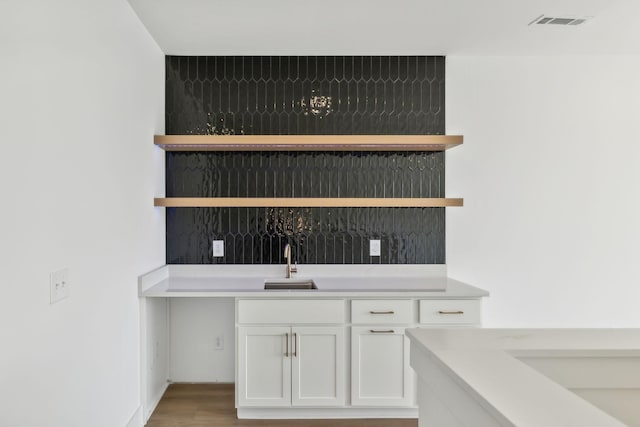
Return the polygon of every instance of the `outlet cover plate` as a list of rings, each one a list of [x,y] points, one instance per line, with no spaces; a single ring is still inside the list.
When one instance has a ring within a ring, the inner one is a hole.
[[[381,254],[381,241],[378,239],[373,239],[371,240],[370,241],[370,256],[380,256]]]
[[[69,297],[70,291],[69,272],[68,267],[60,270],[50,273],[50,305],[58,302]]]
[[[219,335],[215,337],[214,349],[217,350],[224,350],[224,337],[223,335]]]
[[[216,257],[224,257],[224,240],[213,240],[213,256]]]

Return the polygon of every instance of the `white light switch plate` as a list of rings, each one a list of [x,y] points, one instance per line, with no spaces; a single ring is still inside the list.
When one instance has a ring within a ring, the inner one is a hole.
[[[213,256],[216,257],[223,257],[224,255],[224,240],[213,240]]]
[[[69,270],[66,268],[50,273],[50,304],[53,304],[62,300],[68,297],[70,293]]]
[[[380,256],[381,254],[381,241],[379,240],[370,240],[370,256]]]

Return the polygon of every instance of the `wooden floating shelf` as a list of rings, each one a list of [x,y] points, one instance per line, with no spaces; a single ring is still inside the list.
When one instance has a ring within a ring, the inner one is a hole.
[[[167,151],[442,151],[463,144],[463,135],[156,135],[153,143]]]
[[[171,198],[154,198],[154,205],[162,207],[456,207],[463,206],[463,198],[251,198],[247,197],[241,198],[189,198],[173,197]]]

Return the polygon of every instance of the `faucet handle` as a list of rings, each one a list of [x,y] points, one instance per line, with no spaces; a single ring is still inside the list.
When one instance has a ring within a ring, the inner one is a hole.
[[[291,273],[295,273],[299,272],[297,270],[297,264],[295,261],[293,266],[291,266],[290,271]]]

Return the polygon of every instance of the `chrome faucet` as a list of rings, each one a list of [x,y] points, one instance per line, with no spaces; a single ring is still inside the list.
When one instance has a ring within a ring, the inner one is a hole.
[[[286,274],[285,278],[291,278],[293,273],[297,273],[297,268],[294,264],[293,268],[291,265],[291,247],[289,243],[287,243],[284,248],[284,257],[286,258],[287,262]]]

